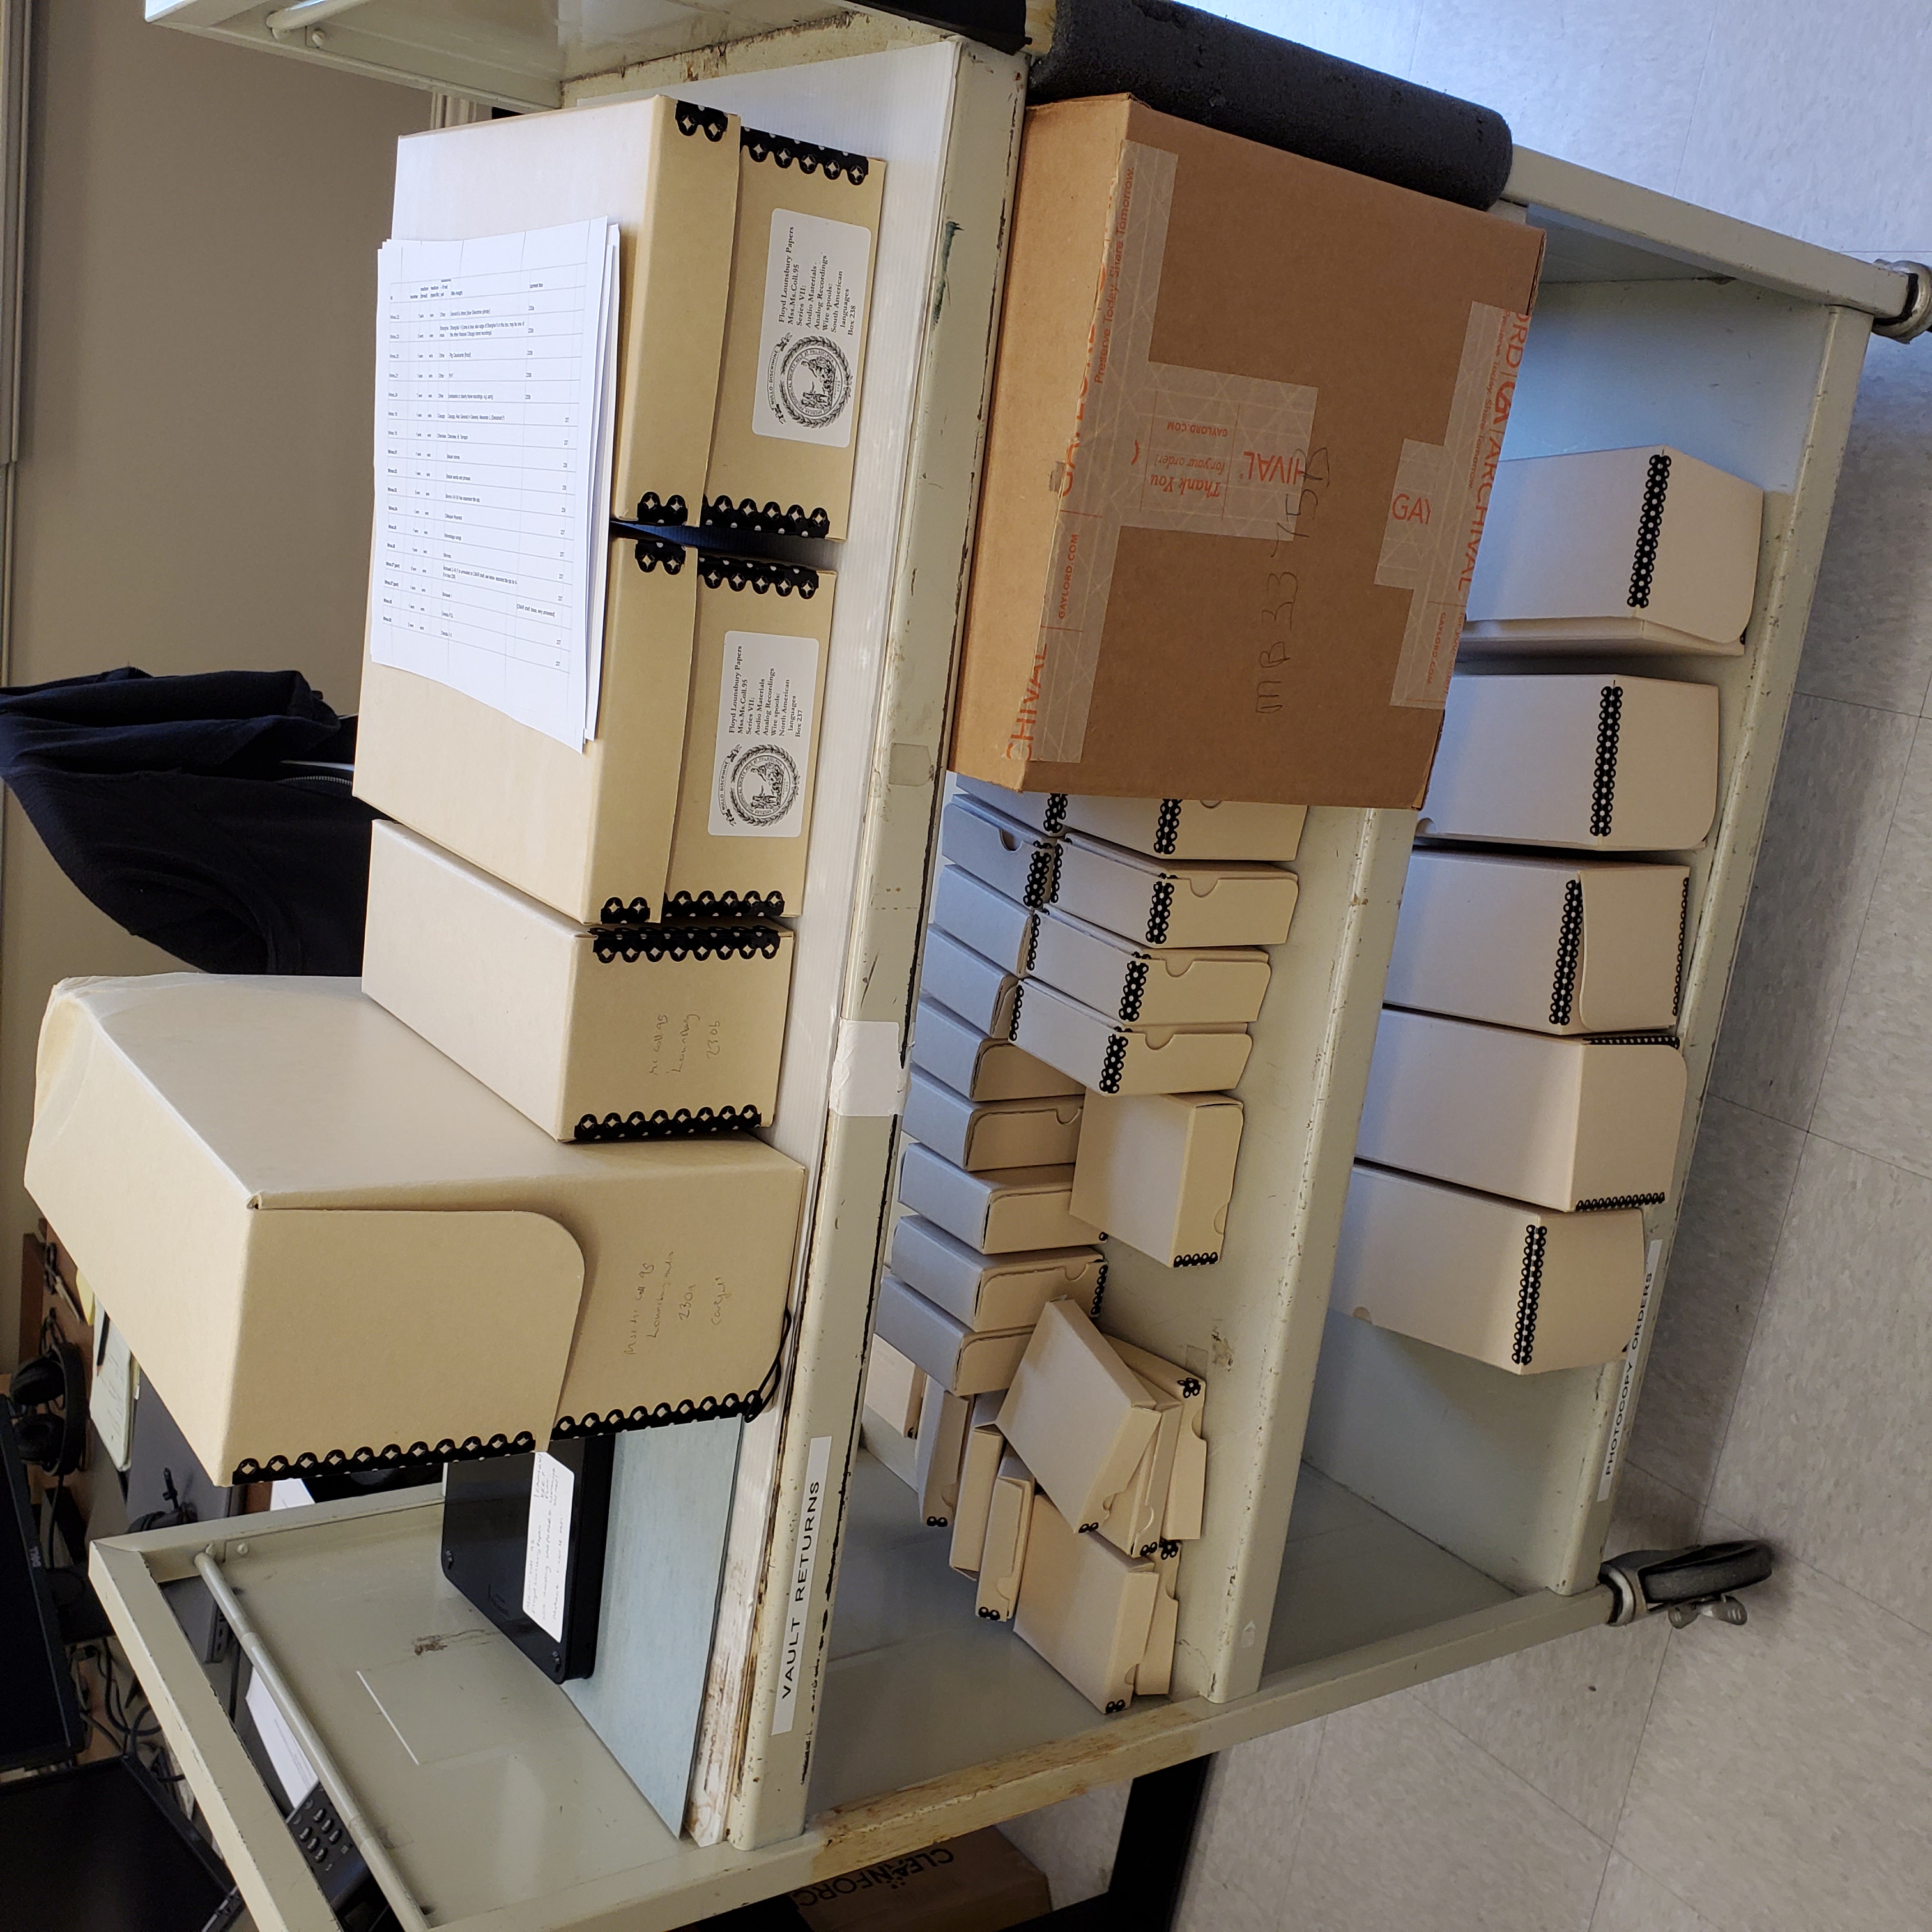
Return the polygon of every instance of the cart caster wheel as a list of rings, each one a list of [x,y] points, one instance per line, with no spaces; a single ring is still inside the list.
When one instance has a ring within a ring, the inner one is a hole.
[[[1609,1621],[1614,1624],[1630,1624],[1649,1615],[1663,1610],[1675,1628],[1684,1629],[1701,1616],[1738,1627],[1748,1622],[1748,1612],[1733,1593],[1769,1577],[1775,1561],[1769,1546],[1758,1542],[1732,1542],[1668,1550],[1637,1550],[1605,1562],[1599,1577],[1612,1591],[1615,1604]]]

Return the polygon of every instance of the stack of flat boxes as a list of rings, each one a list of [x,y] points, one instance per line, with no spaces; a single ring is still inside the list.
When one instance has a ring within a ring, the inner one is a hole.
[[[1243,1115],[1234,1096],[1270,972],[1266,946],[1285,940],[1294,904],[1300,808],[1011,794],[962,780],[948,803],[914,1043],[898,1222],[880,1295],[867,1400],[883,1429],[917,1431],[910,1470],[924,1520],[951,1529],[953,1567],[977,1576],[979,1612],[1015,1628],[1103,1708],[1166,1688],[1171,1665],[1180,1545],[1198,1534],[1205,1461],[1199,1377],[1099,1333],[1104,1233],[1173,1268],[1212,1264],[1224,1240]]]
[[[1336,1308],[1521,1375],[1604,1363],[1629,1347],[1643,1303],[1646,1208],[1665,1200],[1674,1168],[1687,1083],[1676,1033],[1691,915],[1688,868],[1636,856],[1695,849],[1708,834],[1718,803],[1718,691],[1709,684],[1550,664],[1548,659],[1738,655],[1752,602],[1762,502],[1756,488],[1675,451],[1656,448],[1534,459],[1502,464],[1472,588],[1458,670],[1405,891],[1334,1282]]]

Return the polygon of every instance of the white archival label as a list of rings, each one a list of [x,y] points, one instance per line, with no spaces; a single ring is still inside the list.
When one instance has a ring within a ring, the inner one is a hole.
[[[818,669],[819,643],[812,638],[730,630],[725,636],[709,830],[712,835],[797,838],[805,830],[804,794],[808,776]]]
[[[844,448],[851,443],[863,339],[872,237],[864,226],[779,208],[773,212],[766,276],[758,388],[754,398],[752,429],[760,435]]]
[[[817,1556],[821,1534],[831,1438],[827,1436],[813,1438],[809,1444],[806,1484],[789,1594],[777,1705],[772,1726],[773,1734],[788,1733],[794,1727],[802,1686],[799,1675],[804,1657],[804,1641]]]
[[[542,1451],[534,1457],[530,1490],[522,1598],[524,1612],[556,1642],[563,1640],[574,1476],[570,1467]]]
[[[292,1810],[300,1805],[319,1782],[318,1777],[269,1690],[266,1680],[258,1674],[252,1676],[244,1700],[271,1764],[286,1796],[286,1810]]]
[[[369,633],[373,660],[440,682],[575,748],[594,734],[601,657],[616,347],[617,226],[602,219],[543,230],[454,242],[389,241],[379,253],[375,438],[376,514]]]

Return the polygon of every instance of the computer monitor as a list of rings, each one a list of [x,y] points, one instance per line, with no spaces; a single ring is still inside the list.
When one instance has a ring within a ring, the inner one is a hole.
[[[118,1756],[0,1785],[0,1922],[40,1932],[200,1932],[230,1891],[227,1871],[152,1778],[130,1760]]]
[[[80,1748],[86,1732],[40,1549],[23,1461],[14,1432],[12,1404],[0,1396],[0,1463],[4,1463],[5,1502],[0,1505],[0,1771],[46,1766],[73,1756]]]

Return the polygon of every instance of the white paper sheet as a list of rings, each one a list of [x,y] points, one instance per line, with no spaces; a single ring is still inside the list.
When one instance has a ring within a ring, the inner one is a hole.
[[[375,434],[376,538],[370,632],[374,661],[436,680],[574,748],[595,735],[601,658],[616,385],[618,225],[602,218],[547,230],[458,242],[389,241],[380,252]]]

